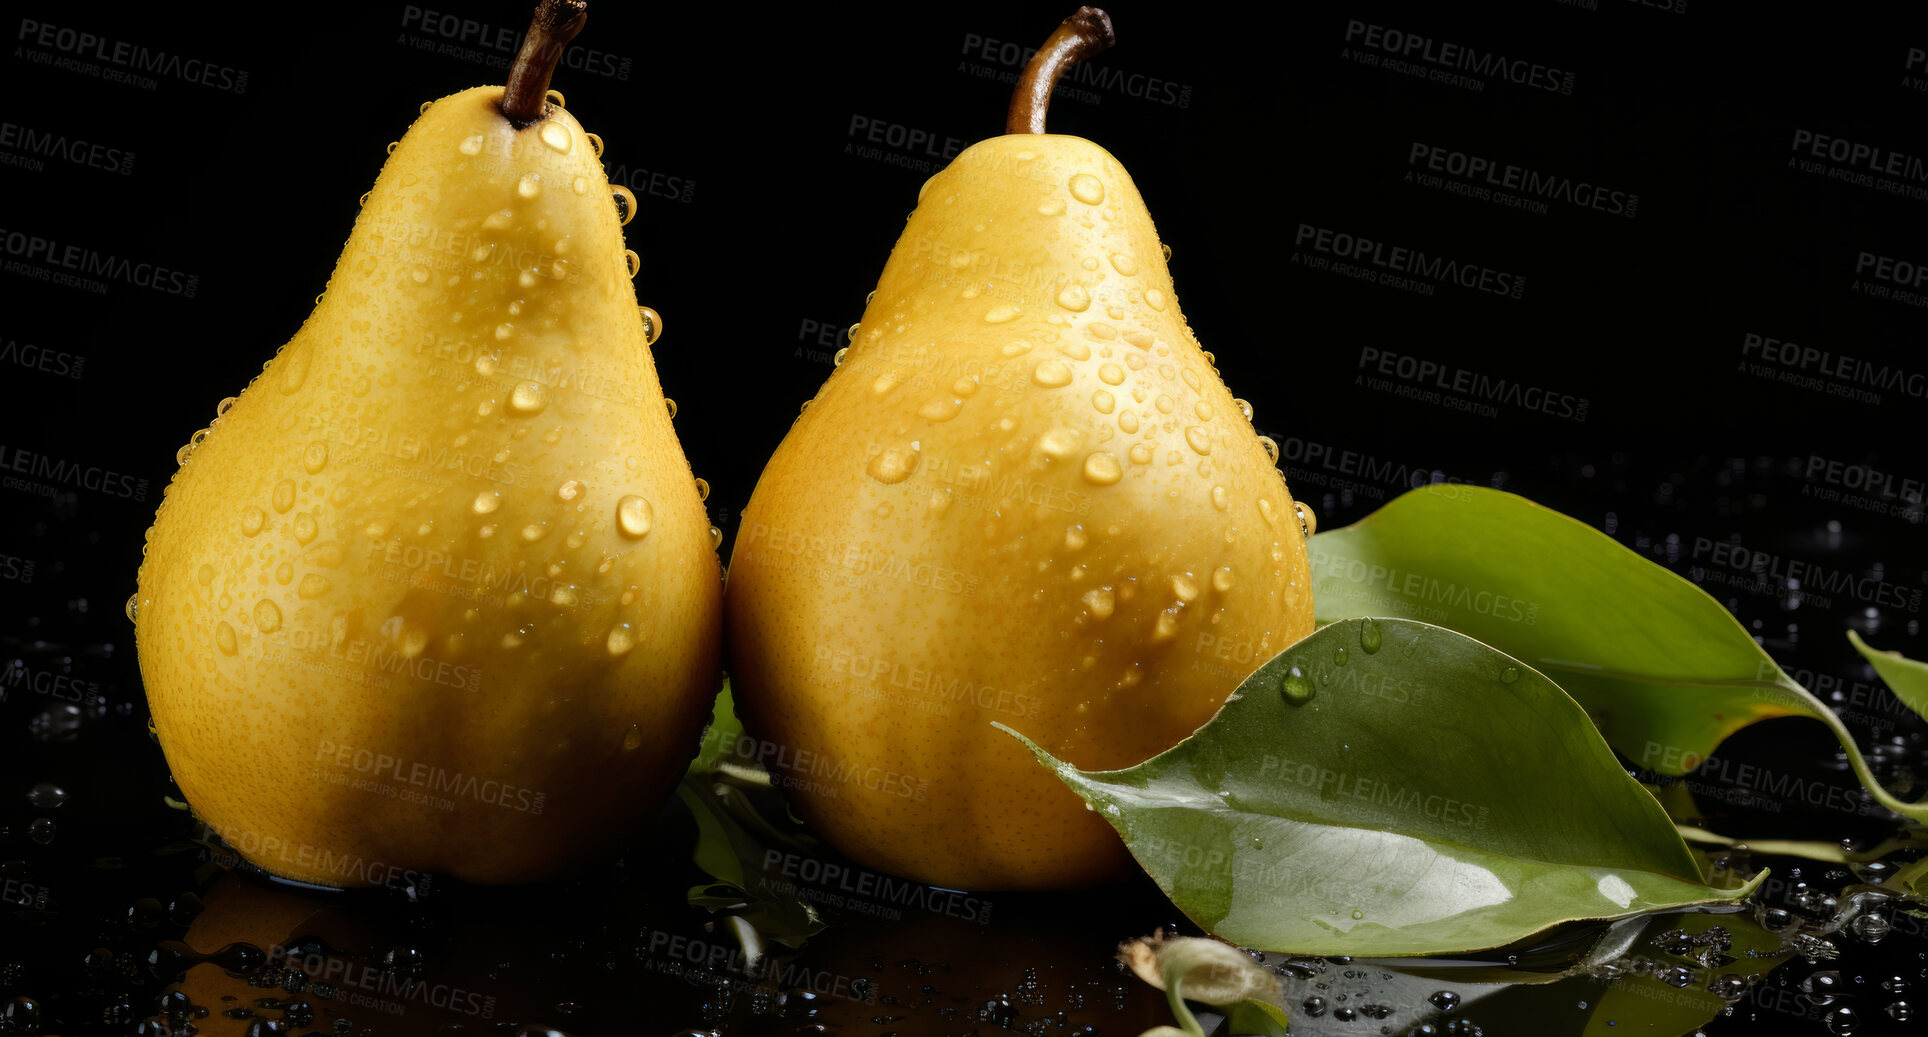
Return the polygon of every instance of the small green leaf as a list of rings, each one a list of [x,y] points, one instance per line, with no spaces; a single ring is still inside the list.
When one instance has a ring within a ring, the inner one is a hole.
[[[1871,648],[1855,631],[1849,630],[1848,637],[1854,648],[1873,668],[1897,698],[1919,715],[1928,715],[1928,664],[1907,658],[1896,652],[1885,652]]]
[[[1502,946],[1566,920],[1622,917],[1652,910],[1735,899],[1755,886],[1722,891],[1703,884],[1697,863],[1655,800],[1624,771],[1582,709],[1546,677],[1489,646],[1445,628],[1398,619],[1338,621],[1288,648],[1249,677],[1219,713],[1180,745],[1125,771],[1083,772],[1025,743],[1114,827],[1159,886],[1195,922],[1225,939],[1262,950],[1367,956],[1434,954]]]
[[[1233,1005],[1228,1017],[1228,1021],[1231,1033],[1243,1035],[1259,1035],[1263,1037],[1288,1037],[1289,1020],[1284,1008],[1261,1000],[1247,998]]]
[[[1506,492],[1462,485],[1436,485],[1409,491],[1353,526],[1314,535],[1309,544],[1316,608],[1320,621],[1374,615],[1422,619],[1466,633],[1532,664],[1584,705],[1611,744],[1639,766],[1670,776],[1691,772],[1732,732],[1765,718],[1800,715],[1824,722],[1843,745],[1860,780],[1885,807],[1918,821],[1928,820],[1928,803],[1907,804],[1877,783],[1847,729],[1831,711],[1785,674],[1721,604],[1689,582],[1581,522]],[[1928,668],[1884,655],[1875,665],[1917,712],[1928,702]]]

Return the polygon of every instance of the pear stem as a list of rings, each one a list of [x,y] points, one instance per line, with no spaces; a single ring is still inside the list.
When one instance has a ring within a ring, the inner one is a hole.
[[[551,79],[565,47],[580,32],[586,21],[586,0],[540,0],[523,44],[510,70],[500,110],[516,129],[522,129],[546,117],[548,110],[546,99]]]
[[[1112,46],[1116,40],[1109,15],[1099,8],[1084,5],[1059,25],[1027,65],[1014,88],[1006,124],[1006,134],[1046,134],[1046,115],[1051,95],[1057,84],[1072,67]]]

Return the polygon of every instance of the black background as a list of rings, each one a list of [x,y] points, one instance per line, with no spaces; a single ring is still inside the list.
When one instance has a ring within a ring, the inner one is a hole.
[[[1288,482],[1328,529],[1360,518],[1418,479],[1495,484],[1569,513],[1705,585],[1825,700],[1836,689],[1862,742],[1920,737],[1840,636],[1854,625],[1879,647],[1927,657],[1918,619],[1928,555],[1920,524],[1928,395],[1890,386],[1870,403],[1756,376],[1742,362],[1749,332],[1928,375],[1928,308],[1854,291],[1860,252],[1928,263],[1928,202],[1801,171],[1792,142],[1801,129],[1928,158],[1928,71],[1908,51],[1928,47],[1928,20],[1895,7],[1806,8],[1786,20],[1745,4],[1548,1],[1477,4],[1115,5],[1120,45],[1096,61],[1126,78],[1054,102],[1051,129],[1100,142],[1131,172],[1167,244],[1184,314],[1262,430],[1283,445]],[[1,732],[9,859],[36,853],[19,793],[47,779],[71,791],[55,846],[98,855],[178,824],[146,719],[123,605],[176,451],[306,318],[386,154],[426,101],[500,78],[513,50],[438,32],[445,15],[514,34],[524,4],[450,3],[191,8],[45,3],[8,18],[0,120],[132,157],[129,169],[100,151],[45,155],[2,145],[0,444],[129,477],[110,488],[0,489],[0,648],[10,656]],[[591,64],[555,75],[572,113],[606,142],[605,165],[642,203],[626,238],[643,259],[637,295],[666,321],[654,354],[693,470],[712,484],[711,516],[728,538],[761,468],[861,311],[923,180],[960,147],[1000,132],[1015,48],[1035,46],[1067,11],[1047,5],[910,5],[862,17],[821,4],[782,10],[602,3],[577,43]],[[1631,219],[1557,201],[1536,215],[1411,183],[1415,141],[1639,195]],[[1445,284],[1426,297],[1308,268],[1304,225],[1380,240],[1523,276],[1518,299]],[[1479,91],[1428,81],[1355,61],[1352,20],[1487,50],[1574,74],[1571,94],[1486,77]],[[1363,382],[1362,349],[1405,355],[1585,400],[1584,421],[1500,402],[1487,415],[1405,398]],[[1707,544],[1724,541],[1884,583],[1912,608],[1737,591]],[[30,21],[198,59],[218,68],[213,87],[161,71],[150,89],[41,60],[90,57],[40,44]],[[104,293],[48,282],[33,237],[193,275],[192,295],[104,277]],[[1726,752],[1827,766],[1833,745],[1820,725],[1780,720],[1741,734]],[[1835,839],[1880,828],[1793,802],[1778,814],[1786,834]],[[46,714],[59,697],[20,682],[23,670],[60,672],[89,692],[80,716]],[[1869,493],[1844,481],[1856,465],[1894,477],[1879,506],[1824,498]],[[1380,475],[1333,471],[1348,450]],[[81,727],[76,739],[46,739],[49,725]],[[23,345],[65,359],[35,368]]]

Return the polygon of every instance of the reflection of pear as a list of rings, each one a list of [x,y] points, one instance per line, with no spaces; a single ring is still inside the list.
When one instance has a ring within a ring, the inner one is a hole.
[[[734,687],[749,731],[772,742],[782,785],[816,828],[858,862],[937,884],[974,889],[1089,883],[1124,860],[1117,836],[991,722],[1002,721],[1083,768],[1121,768],[1157,754],[1203,723],[1258,664],[1313,629],[1302,519],[1244,405],[1230,395],[1181,316],[1157,233],[1131,178],[1107,151],[1078,137],[1016,132],[975,144],[925,185],[844,360],[767,465],[743,518],[728,581]],[[1059,73],[1104,15],[1069,20],[1039,55]],[[1015,118],[1049,95],[1054,69],[1032,70],[1013,105]]]
[[[597,139],[544,97],[550,69],[576,27],[564,5],[546,1],[508,90],[478,87],[427,105],[382,169],[315,313],[204,437],[199,433],[156,518],[136,594],[139,657],[157,729],[172,771],[194,810],[240,852],[271,872],[322,885],[382,883],[397,870],[444,871],[478,882],[518,881],[555,873],[616,838],[666,793],[690,755],[715,685],[721,590],[711,531],[657,377]]]

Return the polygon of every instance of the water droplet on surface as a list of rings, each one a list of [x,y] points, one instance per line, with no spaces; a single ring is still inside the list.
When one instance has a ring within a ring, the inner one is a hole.
[[[1376,653],[1383,646],[1383,634],[1377,621],[1369,618],[1362,621],[1360,629],[1360,640],[1361,648],[1368,654]]]
[[[1116,457],[1108,451],[1096,451],[1086,457],[1083,467],[1083,476],[1088,482],[1103,486],[1115,484],[1122,478],[1122,469]]]
[[[638,725],[632,723],[623,737],[622,747],[624,751],[633,751],[641,746],[643,739],[642,734]],[[616,632],[612,631],[611,636],[612,640],[616,637]]]
[[[634,249],[626,249],[624,253],[625,264],[628,276],[633,279],[639,274],[642,264],[641,256]]]
[[[649,533],[653,524],[653,509],[648,501],[638,495],[625,495],[619,499],[617,507],[618,525],[622,533],[631,538],[641,538]]]
[[[537,523],[531,523],[524,526],[520,533],[525,542],[533,542],[545,537],[547,530],[545,524]]]
[[[1092,397],[1092,402],[1095,409],[1101,413],[1108,414],[1114,412],[1115,400],[1111,394],[1103,390],[1097,390]]]
[[[566,126],[552,120],[545,122],[539,131],[539,137],[544,144],[559,153],[568,154],[573,146],[573,136]]]
[[[1295,500],[1293,504],[1295,514],[1300,526],[1302,537],[1310,538],[1317,529],[1316,516],[1304,503]]]
[[[484,135],[477,134],[468,137],[461,141],[458,147],[459,152],[465,155],[473,156],[480,153],[484,144]]]
[[[587,178],[579,175],[572,179],[572,188],[575,194],[579,196],[588,194],[589,184]]]
[[[1234,398],[1233,402],[1243,416],[1248,422],[1252,421],[1255,413],[1251,404],[1243,399]]]
[[[953,419],[961,412],[962,400],[956,397],[947,395],[929,398],[917,410],[918,415],[927,419],[941,422]]]
[[[1039,363],[1033,372],[1033,380],[1035,384],[1048,388],[1062,387],[1072,380],[1073,372],[1070,366],[1064,362],[1056,359],[1047,359]]]
[[[564,501],[570,501],[575,499],[583,493],[585,487],[581,481],[572,479],[564,482],[557,489],[557,498]]]
[[[231,625],[224,620],[217,624],[215,638],[217,646],[222,653],[228,655],[235,655],[238,645],[236,633]]]
[[[880,452],[869,461],[866,467],[867,474],[874,479],[887,485],[902,482],[914,472],[918,464],[919,454],[914,450],[899,446],[893,446]]]
[[[1108,619],[1115,611],[1115,597],[1111,587],[1100,587],[1086,592],[1080,599],[1092,617],[1099,620]]]
[[[1276,465],[1280,455],[1277,443],[1268,437],[1261,435],[1258,439],[1261,446],[1267,455],[1270,463]]]
[[[665,397],[665,405],[668,416],[673,420],[677,417],[678,409],[675,399]]]
[[[698,496],[699,502],[706,502],[710,493],[710,486],[705,479],[699,477],[694,480],[694,485]]]
[[[638,209],[638,202],[631,189],[619,184],[611,184],[612,198],[617,211],[619,226],[627,226],[634,218]]]
[[[1005,305],[999,305],[986,312],[984,320],[989,323],[996,324],[1007,323],[1017,318],[1022,313],[1019,307]]]
[[[539,173],[531,172],[525,174],[517,181],[516,192],[518,196],[524,199],[534,199],[540,194],[542,186],[542,179]]]
[[[529,415],[540,413],[546,406],[546,390],[541,383],[533,381],[522,381],[515,386],[511,394],[509,402],[510,410],[518,414]]]
[[[1120,275],[1129,277],[1134,275],[1137,271],[1137,263],[1131,255],[1121,253],[1111,255],[1110,260],[1113,267]]]
[[[1089,174],[1081,173],[1070,177],[1069,186],[1072,196],[1085,204],[1096,205],[1101,203],[1105,196],[1104,186],[1098,178]]]
[[[1115,363],[1104,363],[1099,370],[1099,376],[1101,380],[1108,384],[1115,386],[1122,384],[1125,378],[1125,372]]]
[[[604,144],[599,135],[593,133],[585,132],[584,137],[591,147],[594,154],[599,158],[602,156],[604,149]]]
[[[248,506],[242,510],[241,527],[244,536],[251,537],[258,535],[264,526],[266,520],[265,511],[255,506]]]
[[[1213,574],[1212,581],[1214,588],[1221,593],[1230,591],[1234,585],[1234,577],[1232,571],[1229,567],[1219,567]]]
[[[1428,1002],[1441,1012],[1451,1012],[1460,1004],[1460,997],[1454,991],[1442,990],[1434,993],[1427,998]]]
[[[317,441],[308,445],[303,451],[302,462],[304,469],[310,474],[317,474],[325,467],[328,457],[328,446],[326,442]]]
[[[1091,349],[1082,340],[1070,339],[1059,344],[1058,351],[1062,354],[1074,360],[1081,361],[1088,360],[1091,355]]]
[[[1161,394],[1154,399],[1154,405],[1159,412],[1163,414],[1171,414],[1176,404],[1169,395]]]
[[[1142,465],[1150,463],[1153,457],[1153,450],[1148,444],[1140,442],[1133,445],[1128,452],[1128,457],[1133,463]]]
[[[303,576],[297,589],[297,596],[303,599],[312,600],[325,596],[332,587],[331,581],[318,574],[311,573]]]
[[[1856,1032],[1860,1024],[1860,1016],[1852,1007],[1842,1006],[1829,1013],[1825,1019],[1826,1026],[1831,1033],[1845,1037]]]
[[[1201,455],[1208,455],[1211,451],[1211,444],[1208,430],[1201,426],[1190,426],[1185,431],[1185,436],[1188,444],[1193,451]]]
[[[1138,415],[1134,411],[1127,410],[1120,413],[1118,420],[1120,429],[1127,434],[1134,434],[1138,431],[1140,423]]]
[[[1146,304],[1156,311],[1163,311],[1166,307],[1166,296],[1161,290],[1154,288],[1145,290],[1144,297]]]
[[[713,551],[719,549],[723,539],[723,532],[718,528],[713,525],[710,529],[710,538]]]
[[[1171,581],[1171,587],[1174,594],[1180,601],[1188,603],[1196,600],[1200,592],[1197,582],[1188,574],[1180,574],[1174,576]]]
[[[499,491],[485,490],[478,493],[472,503],[472,509],[475,514],[482,515],[491,514],[499,508],[501,500]]]
[[[296,492],[294,483],[292,479],[283,479],[273,489],[271,495],[271,504],[276,512],[284,514],[293,507]]]
[[[1351,912],[1352,919],[1357,920],[1362,920],[1364,917],[1364,911],[1356,909]]]
[[[253,610],[253,615],[256,627],[264,633],[271,633],[279,629],[282,621],[282,615],[277,605],[266,597],[258,600]]]
[[[1056,300],[1060,306],[1073,312],[1082,312],[1089,308],[1091,301],[1088,291],[1081,285],[1074,283],[1067,285],[1057,293]]]
[[[659,314],[648,306],[639,306],[639,313],[644,325],[644,340],[646,346],[653,346],[660,336],[663,328],[663,321]]]
[[[1517,667],[1509,666],[1504,669],[1500,675],[1501,682],[1507,684],[1511,684],[1516,683],[1520,676],[1520,672]]]
[[[1334,661],[1336,665],[1344,666],[1348,661],[1349,657],[1348,648],[1341,647],[1334,653]]]
[[[1313,698],[1315,691],[1312,681],[1296,666],[1292,666],[1282,680],[1281,691],[1287,703],[1293,705],[1304,705]]]

